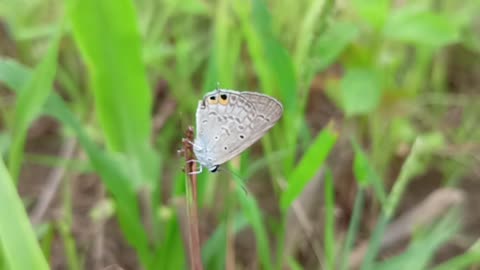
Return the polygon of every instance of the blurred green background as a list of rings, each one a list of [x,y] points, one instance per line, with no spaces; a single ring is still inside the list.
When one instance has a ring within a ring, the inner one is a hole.
[[[189,269],[184,161],[177,152],[187,127],[194,124],[197,101],[216,87],[263,92],[283,102],[284,118],[258,143],[223,167],[229,169],[215,174],[207,172],[198,175],[198,200],[202,262],[205,269],[480,269],[480,90],[480,2],[475,0],[421,0],[417,1],[357,0],[348,1],[318,0],[183,0],[101,0],[0,0],[0,149],[3,158],[0,164],[0,269],[131,269]]]

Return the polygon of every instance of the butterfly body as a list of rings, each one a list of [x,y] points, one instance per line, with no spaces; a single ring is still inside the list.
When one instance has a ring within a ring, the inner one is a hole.
[[[196,136],[193,149],[199,163],[213,172],[217,170],[219,166],[238,155],[262,137],[281,117],[283,113],[283,107],[281,103],[272,97],[262,94],[254,92],[242,92],[231,90],[219,89],[208,93],[199,101],[196,114]]]

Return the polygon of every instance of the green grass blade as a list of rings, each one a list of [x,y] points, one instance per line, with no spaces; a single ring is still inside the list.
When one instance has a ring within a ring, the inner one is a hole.
[[[449,239],[450,239],[459,228],[461,217],[459,216],[458,209],[455,209],[451,211],[443,218],[433,225],[419,230],[418,236],[414,238],[412,242],[406,251],[399,255],[377,264],[373,269],[384,270],[401,270],[405,269],[418,270],[427,269],[427,267],[434,255],[436,250]]]
[[[161,244],[155,252],[155,258],[150,269],[186,269],[186,251],[182,239],[181,227],[178,216],[175,213],[174,209],[168,208],[164,208],[158,210],[163,230],[164,239]],[[180,209],[184,209],[180,207]]]
[[[269,241],[266,228],[264,224],[260,208],[258,207],[257,203],[254,198],[247,194],[245,192],[239,185],[236,190],[236,195],[238,200],[247,219],[253,230],[255,236],[258,256],[261,264],[262,265],[261,269],[269,270],[274,269],[270,253],[270,248]]]
[[[93,167],[99,173],[104,184],[114,197],[117,204],[117,213],[123,233],[124,233],[128,242],[137,250],[142,261],[146,264],[151,261],[148,246],[149,245],[147,236],[142,224],[137,201],[134,192],[129,187],[129,178],[123,167],[123,163],[119,162],[113,155],[105,153],[88,137],[86,131],[73,113],[69,109],[65,103],[56,93],[52,93],[44,108],[44,113],[52,116],[57,119],[66,127],[72,130],[77,137],[80,144],[89,157]],[[12,61],[0,61],[0,71],[5,71],[9,74],[16,74],[19,75],[7,78],[0,77],[0,81],[5,80],[4,82],[14,91],[18,93],[31,75],[31,71],[24,67]],[[20,78],[25,78],[23,82]]]
[[[296,49],[294,58],[296,67],[301,69],[305,69],[312,47],[314,43],[314,39],[317,33],[316,29],[325,27],[326,18],[329,14],[329,12],[334,4],[334,0],[322,1],[317,1],[311,1],[311,4],[306,15],[303,19],[298,37],[295,48]],[[300,70],[299,73],[304,74],[304,70]]]
[[[74,37],[89,70],[98,118],[110,150],[117,152],[125,153],[125,165],[128,169],[132,184],[136,187],[141,184],[146,183],[152,184],[156,183],[157,167],[158,162],[152,149],[149,145],[151,133],[151,118],[152,96],[148,84],[142,57],[140,37],[134,5],[132,1],[124,0],[117,1],[109,0],[99,2],[92,0],[70,0],[69,15],[71,19]],[[103,27],[91,27],[95,25]]]
[[[234,1],[236,11],[240,19],[243,32],[254,68],[259,79],[262,91],[270,95],[279,97],[284,106],[285,113],[282,122],[289,128],[289,132],[284,133],[287,137],[282,143],[292,148],[293,154],[295,150],[297,134],[300,129],[298,123],[301,123],[297,117],[299,110],[298,94],[296,92],[297,86],[297,75],[292,59],[286,49],[275,35],[272,23],[272,17],[264,0],[258,0],[244,1],[239,0]],[[268,134],[262,141],[263,146],[268,156],[272,151],[272,145]],[[285,159],[286,166],[282,167],[284,171],[290,173],[294,162],[292,158]],[[272,166],[270,166],[270,171],[272,175],[276,175],[278,171]],[[275,138],[275,131],[272,137]]]
[[[208,269],[219,269],[217,270],[225,269],[225,265],[227,233],[227,227],[225,223],[221,223],[216,229],[212,236],[208,240],[202,247],[202,260],[207,270]],[[249,224],[245,216],[241,214],[237,214],[233,219],[233,234],[235,234],[246,227]]]
[[[80,259],[78,257],[78,252],[76,249],[76,242],[74,237],[72,234],[71,227],[64,221],[60,221],[57,228],[63,241],[64,249],[64,250],[66,254],[66,259],[68,267],[69,270],[80,270],[81,262],[80,264]]]
[[[455,257],[449,260],[434,268],[432,269],[435,270],[452,270],[468,269],[469,266],[476,266],[480,265],[480,250],[475,250],[477,251],[468,251],[465,253],[461,255]]]
[[[344,245],[343,244],[342,254],[340,258],[340,265],[339,269],[342,270],[348,269],[347,268],[351,251],[356,239],[360,226],[360,222],[365,201],[365,192],[361,187],[356,195],[353,211],[352,218],[349,225],[347,234]]]
[[[434,135],[425,135],[417,138],[413,145],[409,155],[404,163],[384,206],[384,210],[388,217],[391,218],[407,186],[412,178],[425,170],[425,163],[429,155],[437,149],[443,143],[441,137],[440,138]]]
[[[15,182],[18,182],[18,178],[23,158],[23,150],[28,128],[35,118],[39,116],[41,110],[51,91],[57,68],[57,61],[58,47],[62,32],[61,27],[53,38],[46,55],[41,62],[35,69],[29,80],[23,85],[22,89],[18,95],[14,115],[12,131],[12,142],[10,150],[8,163],[11,175]]]
[[[416,139],[413,145],[410,153],[404,163],[392,189],[385,202],[381,219],[377,225],[368,247],[367,253],[362,264],[361,270],[370,270],[379,251],[380,243],[385,229],[393,215],[406,188],[414,176],[421,172],[424,168],[424,164],[425,156],[435,150],[441,143],[436,137],[428,136],[423,136]]]
[[[306,152],[288,179],[288,186],[281,195],[281,207],[283,210],[287,209],[296,198],[300,195],[304,188],[317,172],[322,165],[335,144],[338,135],[333,126],[334,125],[329,125],[317,136],[313,143]]]
[[[24,207],[21,199],[17,193],[11,177],[6,168],[3,160],[0,161],[0,238],[3,252],[5,256],[3,258],[11,269],[28,269],[49,270],[48,264],[42,253],[34,232]]]
[[[386,229],[388,225],[390,220],[386,214],[382,213],[376,225],[373,233],[370,239],[369,246],[362,263],[361,270],[368,270],[372,269],[373,265],[375,259],[378,254],[383,236]]]
[[[361,187],[365,188],[372,185],[376,196],[379,201],[383,205],[386,200],[386,194],[383,182],[376,172],[372,165],[369,161],[366,155],[361,148],[358,143],[353,140],[352,139],[352,143],[355,155],[354,160],[354,167],[353,169],[356,181]]]
[[[334,211],[335,205],[335,196],[334,183],[333,175],[330,169],[327,169],[325,176],[325,186],[324,190],[325,206],[325,217],[324,242],[325,256],[326,262],[325,269],[335,269],[335,248],[336,250],[335,241],[335,215]]]

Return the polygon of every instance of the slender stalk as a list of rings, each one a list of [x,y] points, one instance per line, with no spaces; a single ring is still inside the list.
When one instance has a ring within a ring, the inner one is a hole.
[[[203,270],[201,259],[201,255],[199,231],[198,210],[197,187],[197,175],[191,173],[196,171],[196,163],[192,162],[186,162],[185,166],[186,178],[187,213],[188,233],[188,240],[189,244],[188,249],[189,253],[190,267],[193,270]],[[194,137],[193,132],[193,128],[189,127],[185,134],[186,140],[183,141],[184,155],[186,161],[193,160],[194,156],[191,142],[193,142]]]

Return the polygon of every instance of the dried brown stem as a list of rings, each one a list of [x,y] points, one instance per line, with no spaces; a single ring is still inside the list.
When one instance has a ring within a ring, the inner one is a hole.
[[[196,171],[196,163],[192,162],[186,162],[185,167],[185,171],[187,178],[186,184],[187,194],[187,212],[188,234],[189,248],[190,268],[194,270],[202,270],[203,268],[201,260],[201,255],[199,231],[198,211],[197,188],[197,175],[191,173]],[[184,156],[186,161],[194,159],[193,148],[191,142],[193,142],[194,137],[193,128],[189,127],[185,134],[185,139],[183,143]]]

